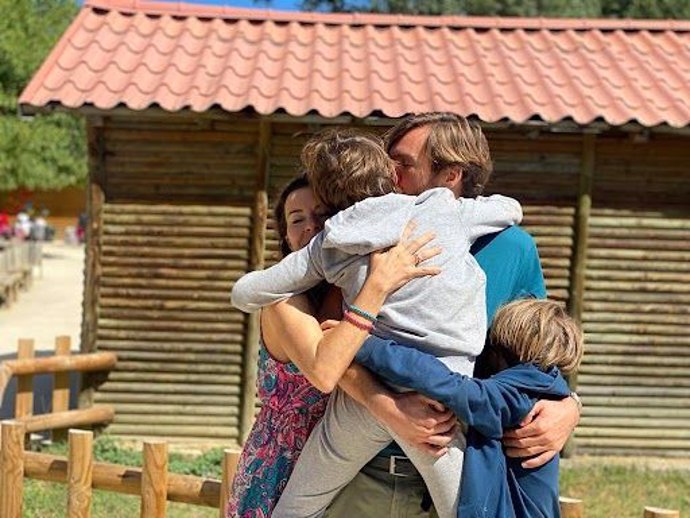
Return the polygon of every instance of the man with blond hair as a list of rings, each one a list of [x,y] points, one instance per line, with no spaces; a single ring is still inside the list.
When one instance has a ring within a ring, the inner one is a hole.
[[[488,146],[479,126],[468,122],[464,117],[449,113],[428,113],[405,118],[388,133],[386,149],[396,163],[398,187],[401,192],[415,195],[433,187],[446,186],[458,196],[472,197],[481,194],[489,180],[492,170]],[[391,445],[370,461],[336,498],[324,515],[328,518],[348,518],[352,516],[379,518],[403,518],[428,517],[434,513],[421,476],[396,445]],[[498,233],[481,238],[472,246],[472,253],[487,277],[486,292],[487,316],[490,323],[498,307],[510,301],[530,296],[544,299],[546,292],[537,250],[532,238],[519,227],[511,227]],[[376,401],[380,408],[388,408],[387,412],[379,411],[376,416],[405,441],[427,451],[442,455],[452,439],[455,419],[448,411],[440,409],[423,396],[413,393],[396,394],[370,385],[362,388],[357,401]],[[508,456],[527,459],[522,463],[525,468],[538,467],[548,462],[560,451],[579,420],[579,404],[574,397],[558,401],[543,400],[536,404],[521,426],[505,435],[503,443]],[[473,150],[473,156],[485,157],[480,160],[467,161],[468,153]],[[477,361],[477,373],[482,370],[482,356]]]

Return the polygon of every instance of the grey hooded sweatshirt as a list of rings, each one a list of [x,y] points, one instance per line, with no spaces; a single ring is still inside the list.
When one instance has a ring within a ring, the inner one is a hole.
[[[432,230],[436,236],[431,245],[442,247],[441,253],[424,264],[441,267],[441,274],[411,280],[387,298],[378,316],[373,333],[377,336],[416,346],[420,350],[436,356],[452,370],[468,376],[472,375],[475,358],[483,348],[486,330],[485,275],[469,251],[473,242],[483,235],[497,232],[508,226],[520,223],[522,216],[520,204],[514,199],[498,195],[486,197],[456,199],[448,188],[435,188],[416,196],[393,194],[366,199],[336,214],[325,223],[324,230],[313,238],[309,244],[266,270],[250,272],[237,281],[232,291],[232,304],[244,312],[251,312],[303,292],[324,280],[341,288],[345,304],[353,302],[367,278],[370,253],[393,246],[398,242],[407,223],[412,219],[417,225],[415,236]]]

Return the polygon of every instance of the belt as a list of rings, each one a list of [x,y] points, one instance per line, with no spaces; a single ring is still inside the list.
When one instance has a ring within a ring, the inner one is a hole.
[[[419,476],[419,472],[415,467],[410,459],[404,456],[391,455],[389,456],[375,456],[367,465],[376,469],[384,470],[392,476],[398,477]]]

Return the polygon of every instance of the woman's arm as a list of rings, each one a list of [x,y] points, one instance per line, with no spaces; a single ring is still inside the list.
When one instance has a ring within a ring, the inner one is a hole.
[[[368,331],[345,321],[341,322],[325,334],[318,323],[308,302],[304,297],[295,297],[264,309],[262,317],[262,328],[264,333],[276,338],[286,356],[297,365],[302,372],[315,387],[324,392],[332,391],[350,364],[356,352],[368,335]],[[353,303],[368,313],[377,314],[388,295],[413,278],[437,274],[440,268],[416,266],[417,259],[423,261],[440,253],[438,248],[423,248],[434,236],[428,233],[412,241],[408,240],[413,227],[408,226],[399,244],[386,252],[370,254],[370,274]]]

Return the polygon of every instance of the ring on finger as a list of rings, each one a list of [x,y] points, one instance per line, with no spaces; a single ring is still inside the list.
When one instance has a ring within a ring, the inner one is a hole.
[[[414,261],[415,266],[418,266],[420,262],[421,264],[422,259],[419,255],[418,253],[413,253]]]

